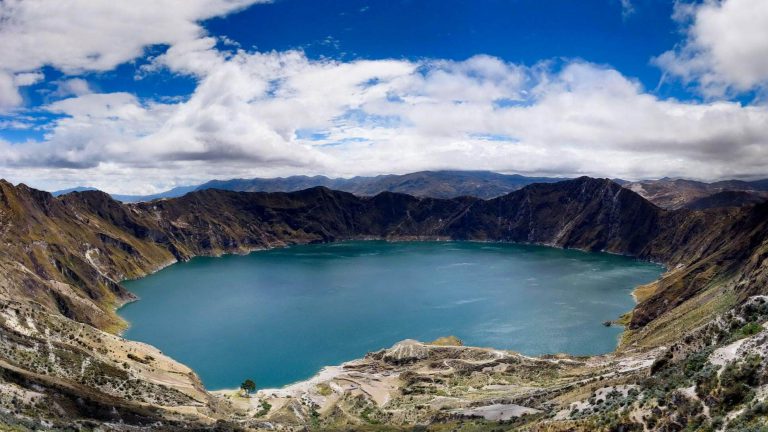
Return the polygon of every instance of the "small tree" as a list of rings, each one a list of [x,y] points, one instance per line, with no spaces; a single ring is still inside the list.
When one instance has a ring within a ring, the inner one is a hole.
[[[256,383],[251,379],[247,379],[241,384],[240,388],[244,393],[246,397],[250,397],[251,393],[255,392],[256,388]]]

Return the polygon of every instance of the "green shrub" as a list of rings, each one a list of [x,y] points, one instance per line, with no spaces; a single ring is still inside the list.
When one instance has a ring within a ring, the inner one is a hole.
[[[763,326],[756,322],[749,322],[741,327],[737,330],[731,334],[730,341],[734,341],[748,337],[757,334],[763,330]]]
[[[261,401],[260,404],[260,410],[256,413],[256,417],[262,417],[267,415],[273,406],[266,401]]]

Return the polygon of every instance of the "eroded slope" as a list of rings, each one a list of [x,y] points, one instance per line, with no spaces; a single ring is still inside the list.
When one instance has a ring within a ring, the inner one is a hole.
[[[671,270],[646,290],[642,300],[626,319],[630,328],[618,353],[607,359],[562,359],[550,379],[543,379],[534,372],[551,360],[529,359],[507,353],[498,354],[520,363],[501,372],[515,374],[517,383],[499,383],[499,400],[514,399],[523,387],[534,387],[549,395],[562,385],[593,378],[603,363],[640,362],[641,367],[628,371],[627,383],[645,374],[655,353],[757,294],[765,293],[768,205],[704,211],[666,211],[608,180],[582,178],[553,184],[537,184],[488,201],[471,198],[443,200],[388,193],[366,198],[320,188],[291,193],[251,193],[205,190],[174,199],[125,206],[100,192],[73,193],[56,198],[46,193],[0,181],[0,269],[0,299],[3,305],[0,363],[5,388],[30,401],[40,386],[52,399],[65,393],[115,407],[106,418],[97,410],[81,410],[77,406],[30,403],[27,411],[14,413],[13,417],[68,422],[90,419],[144,424],[158,420],[210,424],[218,419],[236,420],[243,425],[251,424],[227,400],[206,395],[192,372],[143,345],[126,342],[110,334],[124,325],[114,312],[114,307],[133,298],[118,282],[126,278],[139,277],[166,265],[198,255],[214,255],[301,243],[373,238],[396,239],[447,239],[524,242],[626,254],[665,263]],[[394,394],[382,406],[400,413],[379,419],[395,425],[440,420],[443,410],[429,404],[404,402],[403,385],[409,372],[418,374],[421,362],[405,362],[391,384]],[[469,348],[428,348],[458,367]],[[453,386],[449,397],[473,401],[476,386]],[[461,376],[454,367],[434,366],[449,378]],[[94,365],[110,382],[96,382],[89,365]],[[333,426],[335,421],[318,422],[312,411],[302,421]],[[383,368],[388,361],[371,357],[366,365]],[[471,409],[471,405],[452,402],[450,409]],[[332,419],[338,415],[335,411],[317,414]],[[544,412],[541,404],[522,406]],[[372,417],[361,412],[350,418]]]

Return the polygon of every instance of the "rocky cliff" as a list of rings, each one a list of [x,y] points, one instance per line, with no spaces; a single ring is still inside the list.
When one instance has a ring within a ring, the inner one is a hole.
[[[0,269],[0,301],[5,312],[0,319],[2,381],[35,407],[41,404],[38,415],[47,418],[95,420],[203,422],[232,418],[234,407],[205,393],[194,374],[149,347],[125,341],[111,334],[124,326],[113,308],[133,298],[120,284],[121,280],[143,276],[171,263],[196,256],[235,253],[299,243],[324,242],[364,238],[405,239],[447,239],[522,242],[625,254],[664,263],[671,269],[659,281],[646,288],[639,304],[625,319],[630,326],[620,351],[650,350],[673,341],[765,290],[768,222],[768,204],[702,211],[660,209],[635,193],[608,180],[584,178],[549,184],[535,184],[491,200],[472,198],[434,199],[387,192],[366,198],[321,187],[290,193],[249,193],[209,189],[166,200],[124,205],[97,191],[76,192],[57,197],[27,187],[0,181]],[[116,411],[71,409],[71,402],[59,411],[40,401],[55,400],[63,394],[73,395],[69,400],[85,397],[97,407],[115,405]],[[104,375],[104,384],[93,377]]]

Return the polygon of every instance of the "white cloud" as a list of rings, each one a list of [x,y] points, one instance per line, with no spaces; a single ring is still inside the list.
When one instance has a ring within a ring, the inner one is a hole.
[[[391,59],[350,61],[310,60],[301,52],[217,51],[217,40],[207,34],[198,21],[242,8],[255,0],[212,0],[119,2],[82,0],[8,0],[0,4],[0,110],[20,105],[19,87],[41,80],[40,68],[48,64],[69,74],[107,70],[141,55],[148,45],[166,44],[170,47],[142,69],[148,75],[162,68],[196,77],[197,87],[188,98],[170,101],[144,100],[128,92],[94,93],[86,81],[68,76],[61,80],[55,96],[68,97],[38,109],[55,114],[42,139],[13,144],[0,142],[0,166],[5,177],[48,188],[88,184],[114,192],[139,193],[216,178],[304,174],[363,175],[431,169],[481,169],[538,174],[618,176],[628,178],[679,176],[708,179],[764,175],[768,160],[768,107],[725,102],[694,103],[659,99],[613,68],[577,61],[559,65],[548,61],[525,67],[482,54],[463,61],[432,59],[413,61]],[[764,28],[759,26],[763,2],[729,0],[678,7],[678,18],[689,17],[692,23],[683,46],[658,58],[668,72],[698,83],[708,94],[761,87],[767,78],[761,66],[767,57],[752,58],[762,50]],[[758,10],[751,16],[735,13],[751,3]],[[717,31],[736,32],[720,39],[709,37]],[[744,67],[728,64],[724,59],[742,63]],[[625,12],[633,4],[622,0]]]
[[[21,96],[15,83],[12,75],[1,70],[0,71],[0,114],[4,110],[10,107],[13,107],[21,103]]]
[[[697,85],[703,94],[712,97],[722,96],[731,92],[741,92],[757,89],[764,89],[768,81],[768,2],[764,0],[707,0],[700,4],[677,3],[675,18],[686,27],[686,40],[674,50],[666,52],[653,61],[671,75],[679,77],[685,82]]]
[[[0,5],[0,19],[3,23],[0,33],[0,56],[3,60],[3,68],[16,71],[30,71],[38,69],[45,65],[51,65],[67,73],[110,70],[122,63],[140,56],[145,47],[158,44],[172,45],[197,39],[206,32],[197,22],[208,18],[224,15],[254,3],[259,0],[186,0],[182,2],[171,0],[142,0],[127,2],[104,0],[5,0]]]
[[[220,65],[225,59],[224,55],[215,50],[216,39],[212,37],[204,37],[177,44],[171,47],[163,54],[154,58],[151,63],[143,67],[143,73],[152,73],[163,67],[166,67],[177,72],[197,76],[204,76],[211,70]]]
[[[11,172],[49,187],[87,182],[114,192],[146,192],[176,184],[189,184],[213,178],[267,176],[311,173],[347,176],[446,168],[568,175],[584,174],[633,178],[671,175],[705,178],[762,175],[768,163],[768,108],[758,106],[746,107],[730,102],[696,103],[662,100],[644,91],[640,84],[613,69],[584,62],[572,62],[559,69],[545,63],[528,67],[506,63],[493,57],[479,56],[460,62],[444,60],[406,61],[402,60],[312,61],[299,52],[238,53],[228,58],[219,57],[210,45],[164,58],[164,65],[200,76],[199,85],[187,101],[173,103],[143,102],[129,93],[89,94],[54,102],[46,109],[66,117],[58,120],[44,142],[4,147],[0,153],[0,163]]]
[[[27,73],[19,73],[14,76],[14,85],[19,87],[24,86],[29,86],[34,84],[44,79],[44,74],[37,72],[29,72]]]
[[[227,14],[263,0],[135,0],[130,2],[109,0],[5,0],[0,3],[0,103],[0,107],[16,106],[22,102],[17,87],[32,84],[28,81],[9,82],[9,76],[21,72],[35,72],[46,66],[51,66],[69,75],[90,71],[108,71],[120,64],[143,55],[147,46],[188,44],[204,36],[205,32],[198,21]]]
[[[33,84],[43,79],[43,74],[34,72],[14,74],[3,70],[0,65],[0,114],[8,109],[19,105],[22,101],[22,97],[19,92],[19,87],[28,86]]]
[[[77,96],[85,95],[91,93],[91,88],[86,80],[79,78],[72,78],[61,81],[57,83],[57,89],[51,94],[56,97]]]

